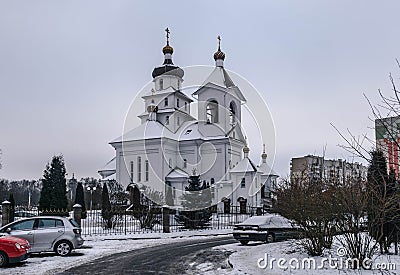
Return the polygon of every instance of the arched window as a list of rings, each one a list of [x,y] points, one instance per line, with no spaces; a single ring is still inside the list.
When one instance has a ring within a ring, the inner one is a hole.
[[[172,159],[169,159],[169,160],[168,164],[171,169],[172,167]]]
[[[166,116],[166,120],[165,125],[169,125],[169,116]]]
[[[180,101],[178,97],[177,99],[177,108],[181,107],[180,106]]]
[[[180,118],[181,117],[177,116],[177,125],[180,126]]]
[[[187,159],[184,159],[183,168],[187,168]]]
[[[214,178],[211,178],[211,185],[214,185],[215,182]]]
[[[235,125],[234,124],[236,121],[236,113],[237,111],[236,104],[232,101],[229,106],[229,120],[231,125]]]
[[[165,97],[164,100],[164,105],[167,106],[168,106],[168,97]]]
[[[206,107],[206,119],[207,123],[218,123],[218,102],[214,100],[213,100],[209,102]]]
[[[163,79],[160,79],[159,82],[160,90],[164,89],[163,88]]]
[[[185,100],[184,104],[184,108],[186,112],[187,110],[187,102]]]

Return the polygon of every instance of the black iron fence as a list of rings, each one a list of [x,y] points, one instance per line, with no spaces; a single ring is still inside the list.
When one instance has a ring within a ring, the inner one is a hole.
[[[127,210],[113,210],[105,212],[100,210],[94,210],[86,212],[86,218],[81,220],[82,235],[104,235],[133,234],[156,233],[164,232],[167,223],[169,232],[173,232],[186,231],[196,229],[203,229],[207,230],[218,229],[230,229],[236,224],[242,222],[251,216],[264,214],[261,210],[256,208],[248,207],[245,212],[237,207],[233,206],[227,214],[220,211],[213,211],[210,215],[209,221],[201,223],[197,220],[191,220],[192,226],[182,222],[178,217],[183,213],[176,210],[169,210],[163,216],[163,208],[156,207]]]
[[[129,209],[119,208],[108,211],[96,210],[87,211],[82,217],[81,221],[82,235],[86,236],[95,235],[109,235],[159,233],[165,232],[166,224],[168,228],[167,232],[177,232],[198,229],[210,230],[214,229],[230,229],[236,224],[242,222],[251,216],[265,214],[261,208],[249,207],[232,206],[228,209],[221,209],[213,208],[209,209],[209,213],[206,222],[193,219],[188,223],[182,222],[181,218],[183,213],[177,210],[169,209],[163,213],[163,208],[154,206],[148,207],[144,206],[137,209]],[[74,217],[73,211],[60,210],[44,211],[15,209],[13,220],[17,220],[22,218],[47,215],[56,216],[67,216]]]

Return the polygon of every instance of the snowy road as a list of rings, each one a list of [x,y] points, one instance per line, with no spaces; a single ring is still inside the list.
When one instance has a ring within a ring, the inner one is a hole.
[[[217,237],[200,240],[190,240],[167,244],[130,251],[116,254],[97,259],[87,263],[67,270],[61,274],[136,274],[179,274],[190,268],[189,263],[187,267],[182,266],[183,258],[187,258],[188,255],[195,254],[213,247],[218,246],[235,243],[236,241],[230,236],[228,237]]]

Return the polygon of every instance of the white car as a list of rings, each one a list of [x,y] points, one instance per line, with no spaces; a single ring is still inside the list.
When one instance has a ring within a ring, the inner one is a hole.
[[[69,255],[73,249],[80,248],[83,244],[84,240],[81,236],[81,229],[76,221],[71,218],[52,216],[39,216],[37,217],[27,218],[15,221],[0,228],[0,234],[14,236],[26,239],[31,245],[31,252],[34,253],[55,251],[54,252],[61,256]]]

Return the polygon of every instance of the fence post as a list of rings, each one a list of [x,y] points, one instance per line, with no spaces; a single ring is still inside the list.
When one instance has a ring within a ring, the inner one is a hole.
[[[168,205],[163,205],[162,210],[162,217],[163,229],[163,233],[170,233],[170,218]]]
[[[77,204],[73,205],[73,215],[74,219],[79,225],[80,226],[81,226],[82,210],[82,206],[80,204]]]
[[[3,226],[9,223],[9,219],[10,209],[11,204],[8,200],[2,202],[2,226]]]

